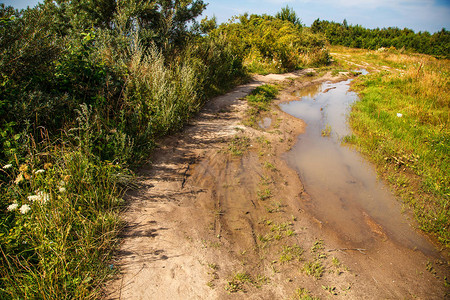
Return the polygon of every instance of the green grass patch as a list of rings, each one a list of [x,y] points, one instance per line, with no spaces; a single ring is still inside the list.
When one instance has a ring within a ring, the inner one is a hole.
[[[228,151],[234,156],[242,156],[244,153],[250,146],[250,140],[248,137],[242,136],[234,136],[230,141],[228,144]]]
[[[313,277],[317,279],[319,279],[323,276],[324,272],[324,267],[320,261],[318,260],[314,260],[316,261],[305,263],[302,270],[308,275]]]
[[[260,117],[261,113],[269,110],[272,100],[275,99],[278,94],[279,89],[276,85],[265,84],[254,89],[250,94],[245,97],[250,107],[246,112],[246,116],[244,120],[244,124],[251,127],[255,128],[259,128],[257,122]]]
[[[295,244],[296,245],[288,246],[284,246],[280,255],[280,262],[283,263],[289,262],[293,260],[300,261],[302,260],[302,255],[304,251],[300,246]]]
[[[295,292],[291,299],[296,300],[319,300],[320,298],[312,296],[311,297],[311,292],[304,288],[298,288]]]
[[[245,292],[246,292],[246,287],[251,286],[258,288],[262,287],[262,285],[266,284],[270,281],[269,280],[266,276],[261,275],[257,275],[256,278],[255,278],[247,272],[238,272],[234,274],[234,275],[231,279],[227,281],[225,288],[229,293],[235,293],[240,291]]]

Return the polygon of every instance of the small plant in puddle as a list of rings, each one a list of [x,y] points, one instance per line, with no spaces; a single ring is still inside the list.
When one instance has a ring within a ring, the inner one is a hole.
[[[294,300],[319,300],[319,298],[311,296],[310,291],[309,291],[306,289],[302,288],[298,288],[295,292],[292,298],[291,296],[291,299]]]
[[[234,136],[230,141],[228,145],[228,149],[230,153],[234,156],[242,156],[245,151],[250,147],[250,140],[248,137],[240,136]]]
[[[322,137],[329,137],[331,133],[331,126],[327,124],[325,128],[325,130],[324,128],[321,132]]]
[[[301,261],[302,259],[302,255],[304,251],[300,246],[295,244],[296,245],[288,246],[283,246],[283,247],[280,258],[280,262],[283,263],[289,262],[293,260]]]
[[[317,261],[309,262],[305,263],[302,270],[307,274],[307,275],[312,276],[317,279],[320,279],[322,276],[324,272],[324,267],[320,261],[316,260]]]

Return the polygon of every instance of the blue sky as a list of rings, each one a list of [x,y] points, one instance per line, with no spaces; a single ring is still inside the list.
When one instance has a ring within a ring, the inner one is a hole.
[[[203,15],[216,16],[219,22],[225,22],[232,16],[247,12],[260,14],[264,13],[273,15],[283,7],[288,5],[294,9],[305,25],[310,26],[315,19],[327,20],[341,22],[346,19],[349,24],[358,24],[368,28],[387,27],[411,28],[416,31],[424,31],[435,32],[443,28],[450,30],[450,0],[286,0],[230,0],[226,1],[210,0],[203,0],[209,4]],[[36,5],[39,0],[0,0],[1,3],[19,8]]]

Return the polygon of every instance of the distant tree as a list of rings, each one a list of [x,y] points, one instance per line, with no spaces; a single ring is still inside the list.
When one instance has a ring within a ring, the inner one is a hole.
[[[301,19],[297,17],[297,16],[294,10],[288,6],[282,8],[281,11],[276,14],[275,17],[284,21],[289,21],[294,24],[294,25],[300,29],[302,26]]]

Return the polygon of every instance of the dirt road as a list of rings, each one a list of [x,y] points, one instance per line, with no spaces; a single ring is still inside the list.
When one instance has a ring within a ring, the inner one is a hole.
[[[383,234],[377,223],[368,216],[367,221],[377,242],[366,248],[352,248],[342,242],[330,227],[306,212],[305,207],[312,200],[304,190],[297,173],[288,167],[281,155],[292,147],[306,125],[301,121],[280,111],[276,106],[266,116],[261,128],[254,128],[243,125],[247,103],[241,99],[259,84],[285,81],[285,90],[279,95],[278,103],[293,100],[292,91],[319,82],[331,79],[330,75],[305,79],[310,70],[303,71],[281,75],[258,76],[254,82],[239,87],[227,94],[211,100],[195,120],[180,133],[165,139],[152,158],[152,165],[140,171],[141,187],[128,195],[129,208],[123,215],[127,225],[123,233],[123,241],[114,263],[121,273],[105,289],[105,299],[298,299],[307,294],[324,299],[443,299],[449,296],[443,277],[449,274],[445,261],[396,244]]]

